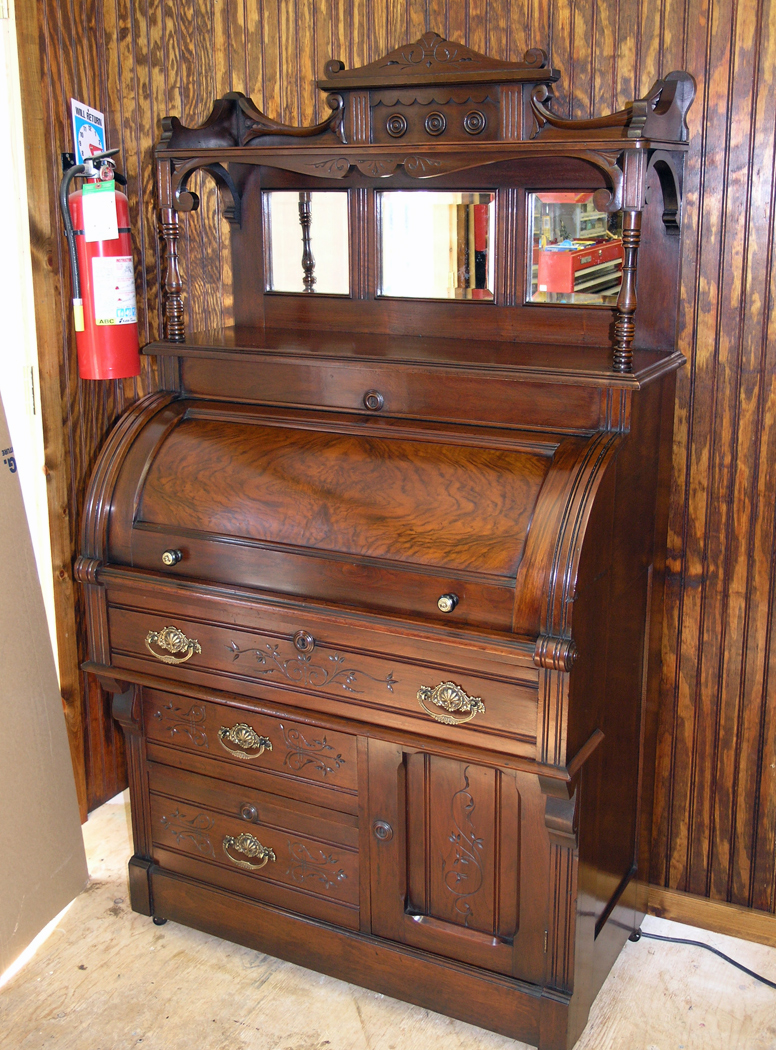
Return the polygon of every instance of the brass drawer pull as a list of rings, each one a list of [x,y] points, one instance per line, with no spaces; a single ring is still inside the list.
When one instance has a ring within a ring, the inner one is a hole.
[[[257,734],[253,728],[244,723],[238,723],[230,728],[221,725],[218,731],[218,739],[224,749],[235,757],[245,760],[250,760],[263,754],[265,750],[272,751],[272,743],[268,737]],[[236,750],[227,746],[227,741],[245,750]],[[256,754],[245,754],[246,750],[255,750]]]
[[[163,552],[161,559],[164,565],[169,567],[174,565],[181,561],[182,557],[182,552],[178,549],[168,549]]]
[[[437,721],[450,725],[462,724],[474,718],[477,713],[485,714],[485,706],[481,698],[468,696],[460,687],[447,680],[433,688],[426,686],[421,686],[416,695],[422,709]],[[444,714],[429,708],[430,704],[448,713]]]
[[[187,661],[193,654],[201,654],[202,650],[198,642],[192,639],[188,639],[178,628],[171,626],[166,626],[159,632],[149,631],[145,639],[145,644],[149,652],[157,659],[168,664],[179,664]],[[158,653],[151,648],[153,644],[174,655],[166,655]],[[180,653],[184,653],[183,657],[175,657]]]
[[[256,837],[246,832],[244,832],[237,836],[226,835],[223,840],[223,849],[230,861],[240,867],[253,871],[261,869],[270,861],[274,862],[276,858],[274,851],[270,848],[263,846]],[[230,848],[248,857],[259,859],[259,864],[253,864],[248,861],[233,857],[229,852]]]

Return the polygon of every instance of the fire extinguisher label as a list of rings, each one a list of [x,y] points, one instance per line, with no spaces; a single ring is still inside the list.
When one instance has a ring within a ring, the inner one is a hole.
[[[114,179],[99,183],[84,183],[82,190],[82,200],[84,231],[85,242],[112,240],[118,239],[118,223],[115,184]]]
[[[118,325],[136,323],[137,319],[136,299],[132,256],[112,256],[110,257],[93,257],[92,264],[95,324],[100,325]]]

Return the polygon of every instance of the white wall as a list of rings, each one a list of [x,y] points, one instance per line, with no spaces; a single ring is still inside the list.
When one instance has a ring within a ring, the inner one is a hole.
[[[0,198],[5,208],[0,255],[0,316],[2,323],[0,342],[0,390],[11,434],[52,640],[56,652],[52,571],[40,406],[37,346],[35,328],[26,182],[27,177],[50,178],[50,172],[26,173],[23,146],[23,129],[13,0],[0,0],[0,158]]]

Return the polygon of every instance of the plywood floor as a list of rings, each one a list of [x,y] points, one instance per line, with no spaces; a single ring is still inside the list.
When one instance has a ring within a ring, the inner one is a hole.
[[[84,830],[92,882],[30,962],[0,992],[0,1048],[11,1050],[236,1050],[419,1050],[442,1045],[448,1050],[524,1050],[522,1044],[173,924],[157,927],[129,910],[125,870],[130,851],[128,806],[122,795],[93,814]],[[702,950],[643,940],[626,945],[597,1000],[577,1050],[776,1050],[776,993]],[[776,981],[776,950],[649,917],[643,929],[706,941],[771,979]]]

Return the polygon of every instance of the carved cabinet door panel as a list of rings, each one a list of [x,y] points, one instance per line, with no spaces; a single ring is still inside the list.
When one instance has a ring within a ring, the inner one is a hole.
[[[538,983],[544,981],[548,870],[548,851],[543,819],[543,801],[534,777],[407,749],[379,741],[369,740],[369,802],[372,836],[372,928],[378,935],[471,964]]]

